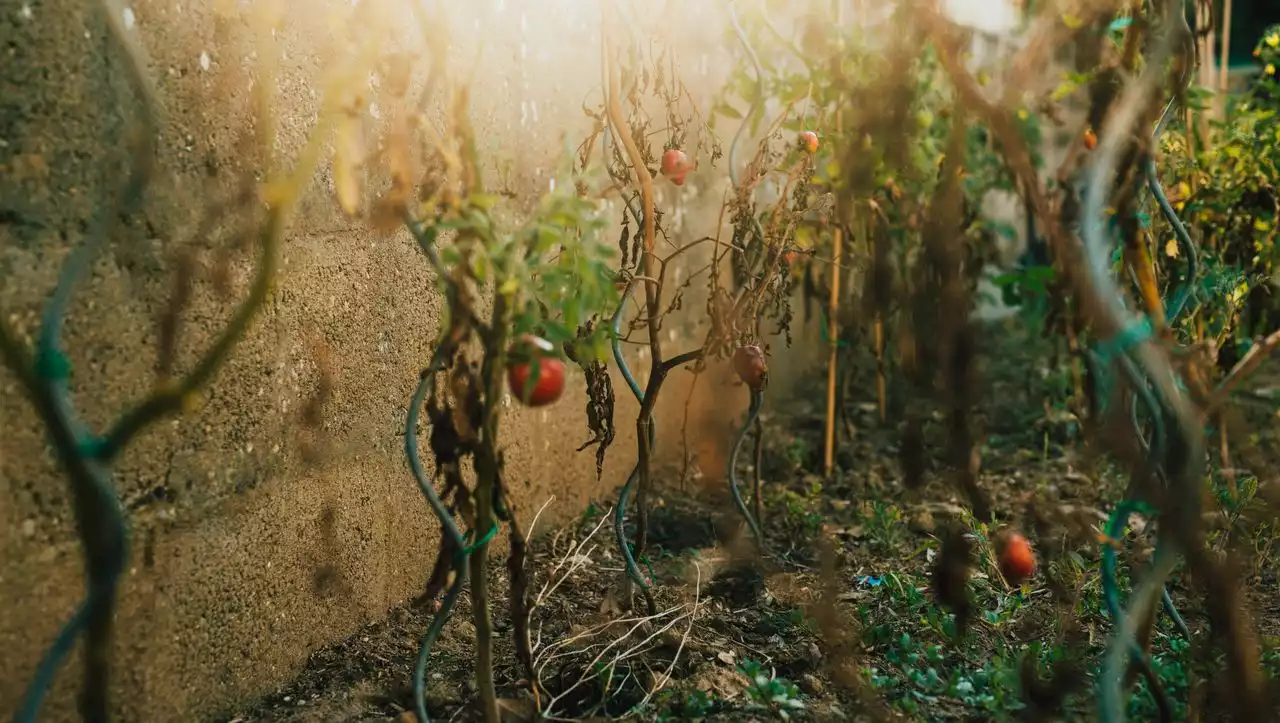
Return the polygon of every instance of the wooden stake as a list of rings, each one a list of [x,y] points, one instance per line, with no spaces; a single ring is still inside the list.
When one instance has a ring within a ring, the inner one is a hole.
[[[1223,0],[1222,31],[1219,56],[1220,60],[1219,70],[1217,103],[1219,120],[1226,120],[1227,97],[1229,82],[1229,63],[1232,4],[1232,0]]]
[[[887,385],[884,322],[881,312],[877,310],[874,321],[873,329],[876,364],[877,395],[879,419],[883,424],[887,419]],[[870,240],[870,233],[864,235],[868,240],[868,245],[872,259],[871,267],[874,268],[876,261],[875,256],[874,241]]]
[[[827,398],[824,450],[824,475],[830,477],[834,470],[835,425],[836,413],[838,369],[838,320],[843,240],[841,226],[838,222],[833,234],[833,247],[831,285],[827,322],[828,326],[827,332],[829,344]],[[843,53],[842,18],[843,0],[836,0],[836,24],[838,36],[838,53]],[[842,120],[843,110],[842,97],[838,102],[836,113],[836,132],[837,138],[842,131]],[[840,220],[839,199],[837,194],[833,217]]]
[[[827,399],[824,453],[824,470],[827,477],[832,474],[834,467],[835,426],[837,396],[838,362],[838,326],[837,317],[839,306],[840,275],[839,270],[842,259],[842,249],[843,241],[841,229],[837,226],[833,233],[833,272],[831,278],[831,291],[827,321],[829,346]]]
[[[1206,33],[1198,40],[1200,65],[1198,70],[1199,84],[1205,88],[1212,88],[1215,83],[1213,72],[1215,60],[1214,55],[1215,46],[1213,33]],[[1201,3],[1196,3],[1197,27],[1198,34],[1212,22],[1211,10]],[[1208,139],[1208,116],[1204,113],[1197,113],[1195,127],[1201,139]]]

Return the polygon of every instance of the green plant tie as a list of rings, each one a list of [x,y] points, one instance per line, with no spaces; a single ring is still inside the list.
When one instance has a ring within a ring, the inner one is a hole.
[[[820,329],[821,339],[824,344],[831,344],[832,340],[828,331],[829,327],[826,309],[820,309],[821,320]],[[837,339],[834,344],[839,348],[846,348],[850,346],[849,342]]]
[[[643,563],[648,570],[650,578],[650,580],[656,580],[656,574],[647,556],[641,556],[639,560]]]
[[[1096,342],[1091,354],[1095,362],[1095,373],[1101,383],[1098,386],[1098,399],[1100,411],[1105,412],[1110,407],[1108,390],[1110,386],[1112,362],[1126,356],[1132,349],[1153,336],[1154,331],[1149,319],[1145,316],[1133,321],[1110,338]]]
[[[34,369],[38,376],[45,381],[58,382],[66,381],[70,377],[71,365],[68,359],[58,348],[43,348],[37,355],[34,361]]]
[[[102,437],[92,434],[81,434],[77,440],[78,452],[82,458],[93,459],[100,459],[105,445],[105,441]]]
[[[1108,363],[1122,355],[1126,355],[1135,347],[1152,338],[1154,332],[1150,319],[1144,316],[1127,325],[1110,338],[1098,342],[1095,346],[1095,352],[1103,363]]]
[[[493,524],[482,538],[461,550],[456,557],[460,560],[467,558],[473,553],[493,540],[498,529],[498,524]],[[468,532],[468,537],[472,534]]]

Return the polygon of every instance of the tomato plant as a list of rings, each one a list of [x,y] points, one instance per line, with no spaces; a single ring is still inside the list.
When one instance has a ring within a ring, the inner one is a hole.
[[[433,389],[428,409],[434,426],[452,425],[452,431],[433,430],[432,447],[438,462],[456,457],[459,443],[474,456],[477,476],[473,490],[467,492],[455,470],[447,475],[451,492],[474,512],[467,524],[479,537],[459,535],[451,522],[444,527],[451,540],[443,540],[436,570],[453,568],[454,581],[437,617],[445,619],[465,577],[462,561],[469,561],[478,649],[477,680],[486,720],[497,720],[486,576],[487,541],[499,520],[511,524],[512,600],[518,654],[526,666],[531,665],[523,536],[502,482],[502,464],[498,450],[502,381],[505,375],[513,394],[533,407],[554,402],[563,391],[565,367],[555,344],[567,345],[576,360],[601,358],[606,338],[602,330],[577,333],[588,319],[616,302],[617,292],[607,260],[611,252],[599,236],[603,226],[598,203],[580,190],[590,187],[590,178],[572,175],[567,163],[561,169],[565,181],[543,199],[537,213],[518,229],[505,230],[495,222],[492,212],[497,199],[482,192],[474,156],[464,142],[459,149],[462,175],[472,181],[455,193],[446,185],[410,212],[409,227],[439,275],[450,307],[435,357],[422,375],[406,427],[406,443],[411,459],[416,455],[414,435],[417,409],[429,384]],[[476,337],[482,348],[479,371],[466,362],[465,340]],[[425,719],[421,671],[434,636],[425,640],[417,678],[419,716]],[[418,479],[439,517],[451,519],[415,464]],[[491,296],[487,318],[481,318],[474,292],[487,287]],[[467,137],[468,127],[461,102],[456,120],[462,140]],[[440,372],[449,374],[444,392],[431,382]],[[444,410],[459,408],[465,423]],[[447,246],[442,243],[446,231],[453,235]],[[431,579],[448,580],[447,574],[437,573]],[[518,343],[511,349],[506,341],[514,336]]]
[[[678,246],[665,256],[658,253],[658,237],[670,240],[655,199],[653,163],[656,157],[648,142],[652,120],[640,101],[646,94],[657,98],[666,109],[666,141],[658,170],[680,186],[699,164],[690,159],[706,152],[712,164],[722,155],[717,139],[709,135],[677,72],[675,48],[655,43],[650,54],[638,58],[640,65],[619,67],[614,44],[620,18],[609,14],[603,35],[603,107],[587,113],[598,122],[594,133],[579,146],[579,165],[588,167],[597,138],[603,139],[600,145],[606,173],[621,190],[625,209],[618,247],[621,253],[616,282],[622,293],[621,301],[609,318],[614,362],[640,406],[637,422],[637,462],[619,493],[614,513],[614,533],[626,567],[627,600],[633,584],[641,588],[650,614],[655,612],[654,601],[636,561],[644,555],[647,542],[648,497],[655,430],[653,410],[667,375],[686,364],[701,362],[705,352],[699,347],[670,357],[664,354],[662,329],[667,316],[678,309],[683,291],[699,274],[686,274],[673,291],[667,284],[676,258],[714,239],[708,236]],[[598,470],[605,446],[612,440],[612,387],[602,366],[594,363],[585,369],[591,377],[592,402],[589,417],[599,445],[597,460]],[[623,346],[637,330],[646,332],[650,372],[644,389],[635,379],[623,352]],[[633,547],[626,538],[625,516],[633,489],[636,493],[638,539]],[[625,334],[622,329],[627,305],[640,286],[643,290],[642,313]],[[627,25],[620,29],[629,33],[636,30]]]
[[[446,68],[447,31],[441,18],[415,6],[429,42],[431,68],[424,93],[441,92],[450,111],[442,128],[415,126],[411,106],[402,105],[381,148],[391,188],[372,203],[375,224],[399,217],[435,272],[446,306],[439,339],[411,398],[404,432],[405,452],[415,479],[441,526],[438,555],[426,589],[427,600],[448,589],[422,644],[413,677],[417,718],[426,722],[425,673],[432,646],[469,576],[477,647],[476,682],[484,721],[498,721],[488,579],[488,545],[502,522],[509,526],[512,630],[518,658],[533,682],[526,542],[516,510],[505,487],[500,441],[501,410],[507,393],[535,408],[556,401],[565,390],[565,357],[589,367],[602,359],[608,348],[608,333],[591,322],[617,303],[618,291],[610,264],[611,248],[601,237],[605,224],[601,174],[577,171],[567,152],[554,171],[553,182],[533,213],[519,223],[508,223],[501,195],[486,190],[470,119],[468,87],[457,85]],[[431,429],[429,441],[442,491],[427,476],[418,450],[419,414],[425,408]],[[351,213],[361,207],[357,174],[346,172],[337,190],[344,209]],[[358,112],[339,132],[339,150],[356,145],[342,139],[362,133]],[[474,484],[464,482],[460,464],[470,457],[476,471]],[[358,155],[340,158],[344,165],[363,162]]]

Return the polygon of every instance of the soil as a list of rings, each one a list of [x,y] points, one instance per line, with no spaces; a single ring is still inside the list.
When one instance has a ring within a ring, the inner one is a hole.
[[[594,502],[573,525],[535,531],[531,564],[538,604],[532,615],[539,695],[536,703],[514,658],[501,566],[493,576],[499,692],[510,720],[525,720],[538,707],[553,720],[609,720],[633,713],[636,720],[776,720],[791,699],[790,720],[1032,720],[1041,705],[1068,719],[1092,719],[1095,702],[1089,682],[1062,661],[1073,646],[1099,657],[1111,631],[1098,594],[1096,532],[1123,489],[1123,477],[1106,461],[1092,461],[1070,415],[1050,407],[1055,379],[1034,367],[1050,350],[1015,319],[986,335],[1001,348],[986,355],[982,421],[986,437],[980,480],[998,521],[984,528],[970,517],[937,450],[945,448],[941,414],[925,423],[926,483],[915,491],[903,487],[897,425],[879,421],[872,360],[858,358],[845,409],[851,420],[840,437],[837,471],[830,479],[821,476],[825,378],[817,373],[784,397],[767,397],[761,462],[768,557],[758,557],[721,479],[689,480],[677,463],[661,470],[662,487],[651,518],[649,566],[658,616],[647,617],[639,594],[629,606],[611,528],[612,499]],[[211,721],[414,721],[410,676],[422,634],[432,621],[431,605],[405,604],[348,639],[314,653],[298,678],[257,704]],[[432,651],[426,677],[428,708],[433,720],[470,720],[474,698],[471,605],[464,595]],[[976,612],[960,642],[953,640],[955,618],[936,601],[931,571],[953,524],[975,535],[967,588]],[[1005,527],[1024,531],[1040,556],[1037,574],[1023,586],[1011,585],[1000,576],[989,540]],[[1170,591],[1196,636],[1206,629],[1202,592],[1177,578]],[[1276,600],[1266,584],[1251,586],[1253,609],[1266,648],[1276,639]],[[1186,657],[1167,621],[1159,623],[1155,648],[1158,667]],[[1023,658],[1039,660],[1040,677],[1057,663],[1064,700],[1053,703],[1052,685],[1021,676]],[[1137,520],[1122,561],[1135,562],[1150,550],[1149,530]],[[1254,582],[1275,581],[1275,563],[1256,555]],[[1168,678],[1171,698],[1186,697],[1186,673]],[[1141,720],[1151,703],[1140,691],[1130,709]],[[629,450],[615,449],[606,464],[628,465]],[[746,453],[741,475],[749,489],[754,470]]]

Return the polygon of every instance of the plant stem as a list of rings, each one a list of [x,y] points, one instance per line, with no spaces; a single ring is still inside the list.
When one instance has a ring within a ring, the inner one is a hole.
[[[645,287],[651,371],[637,423],[638,471],[636,557],[643,556],[647,541],[648,515],[647,496],[650,484],[652,448],[650,442],[653,408],[665,374],[660,340],[661,284],[645,283]],[[655,278],[653,266],[656,227],[654,209],[653,180],[621,111],[617,76],[612,67],[608,34],[606,29],[603,34],[602,52],[607,84],[607,113],[614,132],[625,148],[629,162],[636,174],[641,189],[643,246],[641,273],[646,277]]]
[[[500,293],[495,293],[492,330],[485,338],[485,352],[481,375],[485,386],[483,426],[475,460],[477,479],[474,497],[476,513],[475,536],[482,541],[496,521],[494,515],[494,497],[499,469],[497,449],[500,417],[499,406],[502,390],[507,332],[504,321],[507,306],[506,297]],[[483,542],[471,553],[469,562],[472,582],[472,604],[477,646],[476,665],[476,681],[483,720],[487,723],[499,723],[493,668],[493,630],[489,607],[487,576],[487,561],[488,542]]]
[[[754,426],[755,437],[754,442],[753,467],[753,510],[755,518],[759,524],[763,524],[763,504],[762,499],[763,493],[762,474],[761,470],[763,458],[763,436],[764,432],[763,425],[759,417],[757,417]]]

